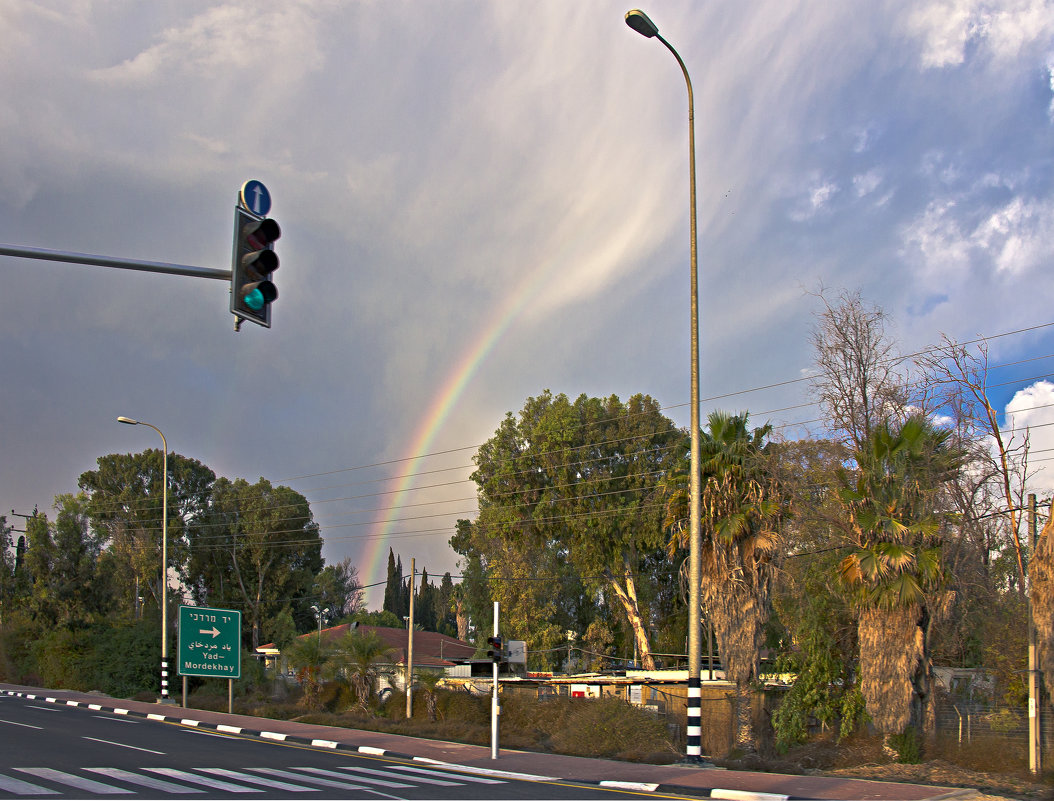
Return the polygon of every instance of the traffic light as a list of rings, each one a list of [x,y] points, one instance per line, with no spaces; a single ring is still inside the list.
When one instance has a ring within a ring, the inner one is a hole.
[[[239,206],[235,211],[234,247],[232,259],[230,311],[239,318],[236,324],[236,330],[244,318],[265,327],[270,327],[270,305],[278,296],[277,288],[271,279],[273,272],[278,269],[279,261],[272,244],[282,235],[279,224],[273,219],[256,215]]]
[[[503,639],[499,636],[493,636],[488,638],[487,642],[490,647],[487,653],[494,663],[500,663],[504,661],[505,657],[505,653],[503,649]]]

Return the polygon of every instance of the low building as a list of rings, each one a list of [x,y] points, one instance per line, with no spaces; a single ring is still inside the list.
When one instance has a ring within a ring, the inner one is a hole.
[[[373,633],[387,646],[389,658],[378,663],[379,673],[391,677],[388,683],[401,689],[404,684],[409,642],[409,633],[406,629],[364,625],[353,622],[325,628],[302,635],[296,639],[319,638],[324,645],[333,647],[350,632]],[[413,633],[413,668],[415,672],[428,671],[454,674],[470,665],[476,649],[474,645],[440,633],[416,630]],[[268,669],[277,669],[279,674],[288,677],[292,675],[287,660],[272,642],[256,648]]]

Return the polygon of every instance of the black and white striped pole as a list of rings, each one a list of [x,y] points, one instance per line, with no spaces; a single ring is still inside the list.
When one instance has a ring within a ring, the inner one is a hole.
[[[626,25],[647,38],[656,38],[673,54],[683,73],[688,93],[690,191],[690,288],[691,394],[690,503],[689,582],[688,652],[689,664],[686,732],[687,736],[686,761],[690,763],[702,763],[701,738],[701,684],[702,638],[700,591],[702,562],[701,555],[700,417],[698,307],[697,218],[696,211],[696,176],[694,130],[694,103],[691,79],[683,61],[675,49],[659,34],[657,26],[638,8],[625,14]]]

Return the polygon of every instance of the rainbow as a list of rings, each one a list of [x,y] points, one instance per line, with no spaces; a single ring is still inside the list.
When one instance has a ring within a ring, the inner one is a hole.
[[[529,302],[537,296],[553,270],[538,270],[536,275],[530,276],[511,292],[503,304],[499,305],[481,328],[479,334],[463,352],[415,429],[408,449],[403,459],[407,465],[392,497],[391,505],[385,513],[386,520],[378,522],[378,531],[366,539],[366,553],[360,575],[365,583],[383,581],[386,575],[388,539],[399,512],[414,482],[416,473],[421,463],[430,450],[437,435],[470,382],[503,335],[520,315]]]

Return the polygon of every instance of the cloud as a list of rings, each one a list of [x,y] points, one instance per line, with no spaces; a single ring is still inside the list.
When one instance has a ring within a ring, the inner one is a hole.
[[[1054,492],[1054,471],[1051,467],[1051,460],[1054,455],[1054,383],[1044,379],[1017,391],[1005,407],[1005,426],[1012,434],[1014,443],[1022,443],[1027,434],[1029,445],[1029,468],[1036,473],[1030,481],[1030,489],[1037,492],[1048,493]]]
[[[540,391],[650,393],[687,425],[689,199],[686,88],[677,64],[662,44],[636,35],[608,0],[291,2],[172,0],[138,3],[10,2],[0,4],[6,46],[0,50],[0,241],[216,267],[229,263],[233,195],[249,177],[268,184],[284,231],[273,329],[232,332],[224,283],[11,260],[0,305],[0,366],[11,379],[0,391],[0,430],[8,458],[0,461],[5,508],[46,505],[100,454],[142,446],[110,422],[118,413],[154,418],[176,448],[227,475],[276,479],[355,467],[380,485],[401,471],[433,401],[466,366],[468,379],[433,441],[437,451],[477,444],[529,395]],[[743,3],[713,5],[667,0],[651,16],[684,59],[694,85],[704,395],[758,413],[805,404],[803,385],[785,382],[810,370],[811,286],[858,288],[897,320],[907,352],[933,342],[941,331],[966,337],[1050,319],[1049,299],[1033,285],[1053,254],[1049,5],[1029,2]],[[428,566],[454,566],[443,532],[394,541],[405,562],[411,547]],[[362,541],[335,529],[326,559],[357,553]],[[360,512],[334,502],[319,511],[337,522]],[[267,436],[244,407],[248,398],[266,415]],[[1032,353],[1039,343],[1006,339],[999,346]],[[777,389],[738,396],[744,388],[771,385]]]
[[[921,62],[925,68],[943,68],[964,64],[969,48],[975,47],[997,61],[1007,62],[1017,57],[1023,49],[1036,42],[1046,42],[1054,31],[1054,6],[1046,0],[948,0],[919,4],[908,16],[905,29],[922,42]]]
[[[1017,196],[979,216],[977,206],[968,199],[933,201],[919,218],[908,225],[903,235],[904,251],[908,258],[916,258],[926,272],[950,280],[971,270],[1021,276],[1043,268],[1054,255],[1054,201],[1036,198],[1030,199]]]

